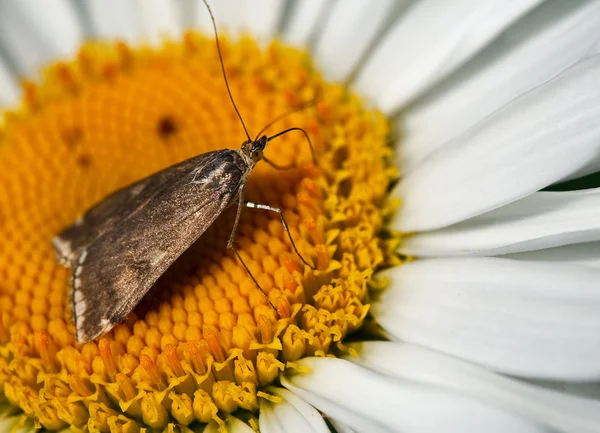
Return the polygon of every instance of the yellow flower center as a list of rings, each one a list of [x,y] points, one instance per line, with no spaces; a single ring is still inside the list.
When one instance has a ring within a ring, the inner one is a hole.
[[[294,252],[277,213],[244,209],[235,241],[247,265],[280,314],[276,314],[226,244],[236,209],[229,209],[169,271],[126,321],[94,342],[76,345],[69,300],[69,271],[56,263],[50,239],[110,192],[187,158],[217,149],[238,147],[246,137],[228,99],[213,39],[187,33],[182,43],[168,43],[159,50],[132,50],[123,44],[90,44],[82,48],[75,62],[55,64],[47,70],[43,85],[26,84],[22,109],[6,114],[0,137],[0,392],[42,426],[53,431],[67,426],[88,427],[91,432],[133,431],[142,426],[156,428],[222,419],[228,413],[257,413],[259,397],[274,398],[261,391],[302,356],[328,356],[344,349],[343,337],[360,328],[369,310],[368,293],[375,269],[390,261],[391,246],[378,236],[384,225],[386,192],[395,173],[391,165],[387,120],[378,112],[365,110],[358,98],[339,85],[327,84],[311,65],[307,53],[273,43],[264,51],[248,38],[234,44],[224,43],[224,58],[232,92],[251,134],[279,115],[314,99],[316,105],[288,116],[266,131],[272,134],[293,126],[306,129],[315,147],[319,166],[312,163],[310,148],[302,134],[291,133],[270,142],[264,154],[276,164],[294,164],[298,167],[280,172],[262,161],[250,175],[245,199],[282,208],[300,253],[318,268],[311,271]]]

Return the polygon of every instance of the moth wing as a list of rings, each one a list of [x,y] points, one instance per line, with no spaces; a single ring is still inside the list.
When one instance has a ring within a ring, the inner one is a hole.
[[[73,224],[65,229],[57,236],[52,241],[59,262],[72,268],[81,254],[82,250],[104,234],[116,228],[120,223],[136,214],[154,198],[162,193],[164,189],[183,173],[188,173],[196,167],[204,166],[207,162],[218,156],[222,150],[203,154],[167,168],[150,176],[116,191],[95,205]]]
[[[105,232],[90,244],[82,248],[73,270],[73,308],[78,342],[84,342],[94,339],[120,322],[129,314],[156,281],[178,257],[200,237],[236,196],[245,174],[233,161],[233,151],[227,151],[207,161],[198,169],[192,169],[188,174],[173,178],[134,212],[114,228]]]

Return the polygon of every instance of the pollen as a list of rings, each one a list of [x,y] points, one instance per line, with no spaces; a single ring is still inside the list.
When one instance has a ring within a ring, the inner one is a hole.
[[[71,427],[92,432],[135,432],[143,428],[178,432],[210,421],[222,426],[231,412],[255,424],[260,398],[274,399],[267,391],[294,362],[305,356],[337,356],[346,350],[343,340],[362,326],[368,314],[371,289],[380,286],[373,273],[393,260],[391,240],[380,236],[391,207],[385,196],[396,174],[388,144],[389,125],[383,114],[369,109],[345,87],[326,82],[311,63],[309,53],[273,42],[264,50],[251,38],[221,41],[231,91],[251,135],[278,116],[303,107],[269,127],[267,136],[297,126],[309,134],[316,156],[315,162],[305,136],[295,130],[270,142],[264,155],[284,171],[261,161],[250,175],[244,199],[282,209],[298,251],[311,266],[307,266],[294,250],[277,212],[244,208],[235,238],[238,251],[269,301],[226,244],[236,215],[233,206],[172,266],[126,320],[95,341],[77,345],[70,301],[70,271],[56,262],[51,239],[111,192],[185,159],[213,150],[238,147],[247,138],[228,98],[213,38],[189,32],[181,42],[167,42],[159,48],[131,48],[123,43],[91,43],[82,47],[74,60],[49,66],[39,83],[25,82],[21,106],[5,113],[0,132],[0,393],[37,426],[51,431]]]

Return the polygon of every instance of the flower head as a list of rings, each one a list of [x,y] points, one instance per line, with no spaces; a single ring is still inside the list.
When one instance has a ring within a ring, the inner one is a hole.
[[[369,309],[368,289],[375,269],[391,260],[391,243],[377,236],[383,227],[386,192],[396,172],[391,166],[391,149],[387,146],[388,124],[384,117],[363,107],[358,98],[339,86],[328,84],[313,70],[306,53],[274,43],[262,52],[250,38],[224,44],[230,86],[251,130],[256,130],[278,115],[313,99],[318,103],[289,116],[269,129],[298,126],[308,130],[318,155],[318,166],[312,162],[310,149],[301,134],[282,137],[269,145],[268,156],[276,165],[298,165],[283,172],[259,163],[249,179],[245,199],[282,208],[298,248],[315,265],[315,271],[303,264],[292,248],[278,214],[244,211],[236,239],[241,256],[277,311],[268,304],[250,276],[226,247],[235,212],[226,213],[165,275],[142,306],[98,341],[77,345],[68,300],[68,271],[55,262],[48,239],[109,193],[186,158],[236,143],[243,135],[224,88],[213,39],[188,32],[181,43],[168,43],[160,50],[133,50],[123,43],[83,46],[73,63],[57,63],[46,70],[43,85],[28,84],[23,110],[8,115],[0,157],[8,169],[2,175],[6,193],[1,206],[6,216],[3,226],[2,272],[10,273],[1,305],[7,378],[4,389],[9,402],[22,408],[48,429],[87,425],[93,432],[135,424],[164,429],[174,418],[181,427],[194,422],[222,421],[226,414],[243,410],[254,414],[259,408],[258,396],[299,358],[347,350],[342,342],[345,336],[361,327]]]
[[[233,94],[250,130],[257,131],[276,116],[314,100],[318,102],[279,121],[267,133],[298,125],[307,131],[318,153],[316,165],[302,135],[288,134],[270,143],[265,154],[276,163],[297,166],[281,173],[261,162],[250,176],[246,199],[282,208],[300,254],[317,269],[303,265],[275,213],[246,209],[235,238],[242,256],[278,315],[226,247],[234,214],[227,213],[172,267],[128,319],[94,342],[76,345],[68,303],[68,271],[55,264],[49,239],[108,193],[183,159],[214,149],[239,146],[246,137],[227,98],[212,37],[178,31],[184,23],[210,30],[208,14],[194,2],[84,2],[77,12],[65,0],[48,0],[52,5],[23,0],[11,10],[0,4],[0,100],[16,101],[15,73],[31,75],[43,60],[54,62],[41,79],[24,82],[21,108],[7,112],[0,135],[0,393],[9,404],[0,428],[36,427],[98,431],[286,431],[403,431],[596,432],[600,424],[596,384],[600,374],[598,274],[598,190],[565,191],[554,184],[597,171],[600,60],[598,56],[600,2],[521,1],[396,2],[220,1],[213,5],[223,37],[224,59]],[[103,39],[77,50],[85,31]],[[289,48],[287,43],[310,46],[310,52]],[[284,42],[264,43],[279,31]],[[154,45],[140,45],[138,35],[145,35]],[[57,19],[42,19],[49,9]]]

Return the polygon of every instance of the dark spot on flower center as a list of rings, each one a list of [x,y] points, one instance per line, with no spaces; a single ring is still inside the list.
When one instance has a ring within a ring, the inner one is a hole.
[[[164,116],[159,120],[158,125],[158,132],[161,137],[165,139],[171,136],[177,132],[177,126],[175,122],[172,117],[168,116]]]
[[[63,131],[62,136],[63,139],[66,144],[67,148],[74,149],[83,138],[83,130],[78,127],[73,127],[73,128]]]
[[[92,163],[92,156],[86,153],[81,153],[83,154],[78,155],[76,159],[76,163],[83,168],[85,168],[89,167]]]

